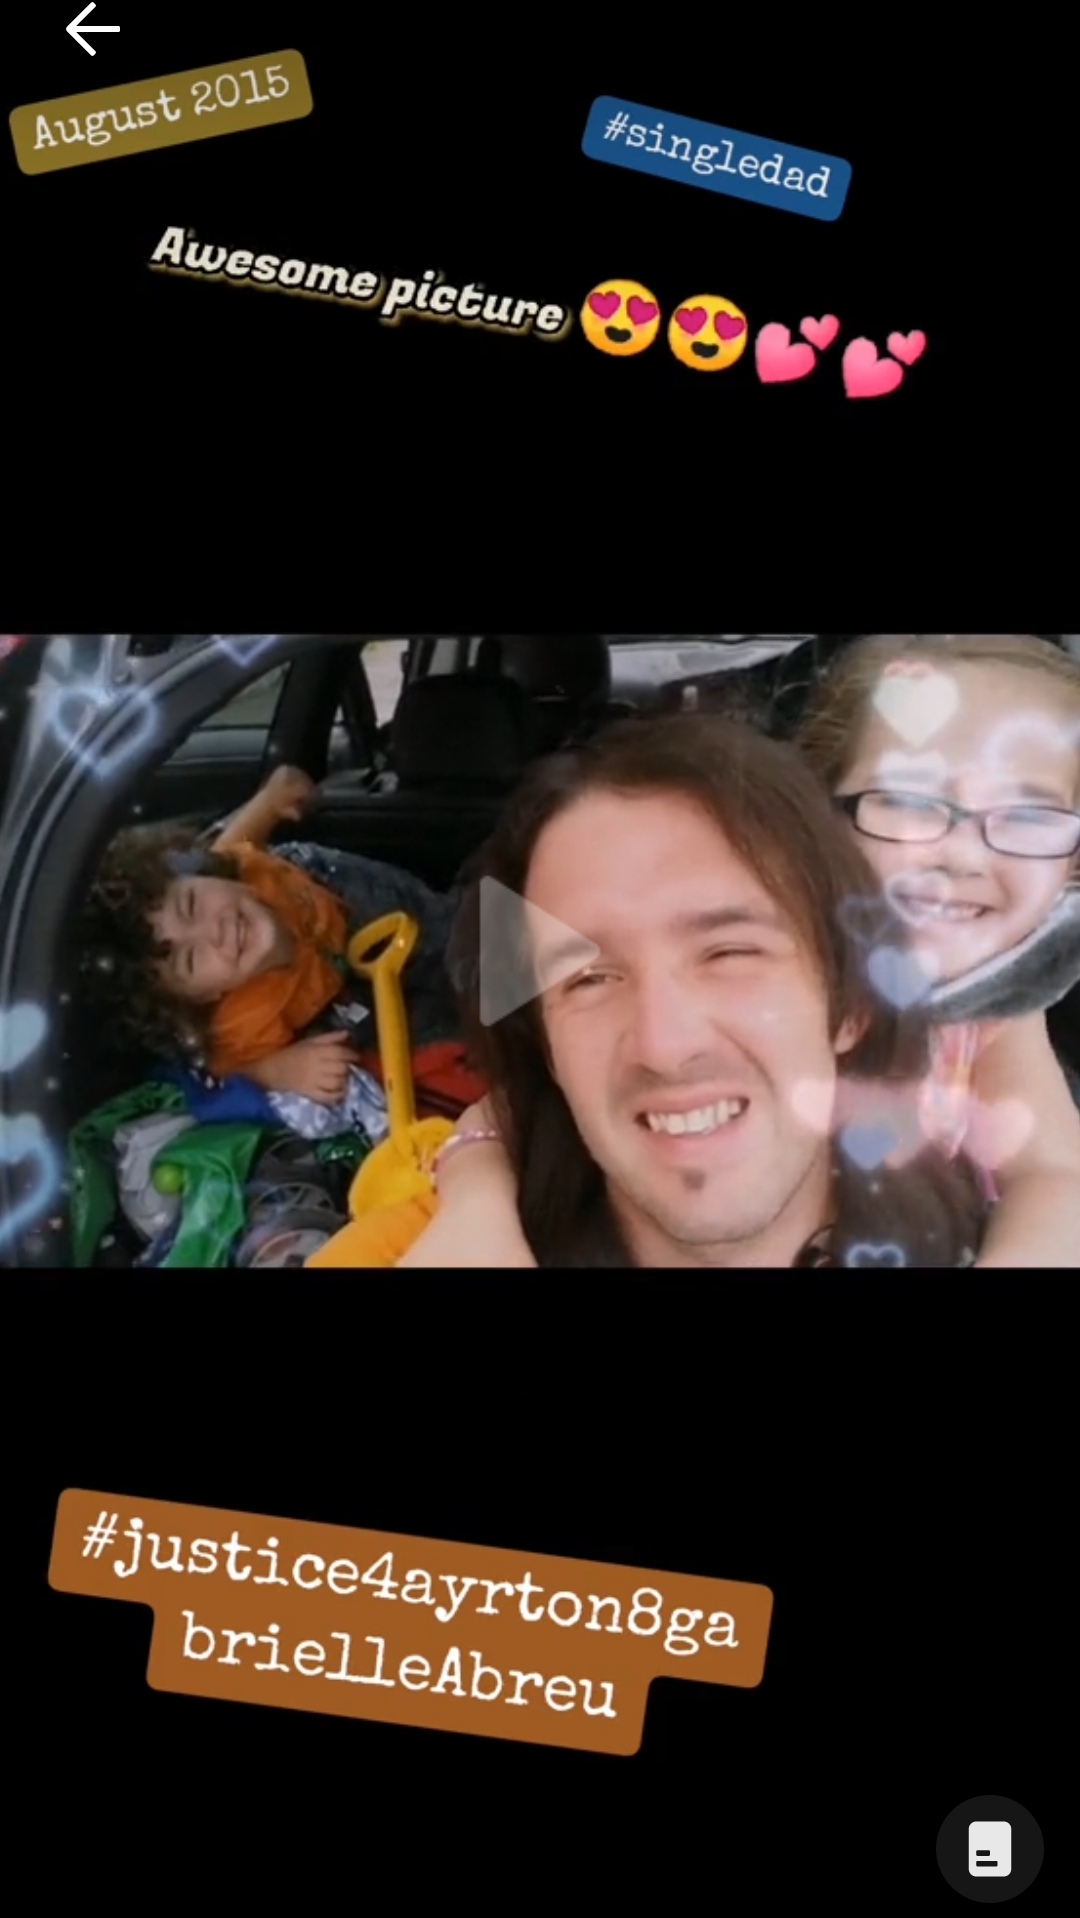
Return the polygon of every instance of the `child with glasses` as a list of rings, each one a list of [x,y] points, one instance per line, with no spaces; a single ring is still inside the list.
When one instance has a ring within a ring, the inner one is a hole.
[[[798,742],[846,812],[890,902],[909,924],[914,952],[935,982],[958,978],[1021,944],[1046,918],[1067,887],[1080,881],[1080,663],[1048,642],[1025,636],[876,636],[845,650],[814,692]],[[935,1029],[932,1073],[918,1092],[922,1128],[950,1158],[962,1151],[980,1168],[995,1204],[977,1264],[986,1268],[1080,1268],[1080,1114],[1049,1040],[1043,1014]],[[459,1128],[475,1147],[449,1157],[439,1176],[440,1214],[402,1264],[535,1266],[518,1221],[509,1161],[497,1137],[492,1109],[486,1101],[463,1116]]]
[[[1031,636],[875,636],[840,656],[817,690],[801,730],[800,746],[837,795],[888,898],[912,930],[913,950],[934,982],[952,981],[1011,951],[1035,932],[1080,873],[1080,666],[1057,647]],[[996,1205],[978,1265],[1080,1267],[1080,1113],[1050,1044],[1044,1014],[940,1027],[934,1033],[934,1070],[920,1092],[923,1128],[951,1157],[962,1150],[982,1169]]]

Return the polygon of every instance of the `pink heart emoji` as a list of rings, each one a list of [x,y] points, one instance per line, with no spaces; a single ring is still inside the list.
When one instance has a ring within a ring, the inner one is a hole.
[[[880,396],[896,389],[904,378],[903,369],[894,359],[879,359],[875,343],[867,338],[858,338],[850,343],[843,356],[843,376],[847,396],[851,398]]]
[[[755,347],[756,365],[759,379],[764,383],[776,383],[793,381],[807,376],[816,365],[816,356],[811,346],[804,344],[792,344],[789,329],[779,323],[769,323],[762,328],[757,336]]]
[[[821,350],[827,349],[837,337],[840,325],[838,318],[828,313],[819,320],[809,317],[802,320],[799,330],[805,338]]]
[[[921,357],[926,347],[926,336],[922,331],[916,330],[906,335],[893,331],[887,338],[888,349],[895,359],[910,367]]]
[[[608,319],[617,311],[620,303],[620,296],[616,291],[607,293],[594,293],[589,296],[588,303],[591,310],[603,319]]]
[[[715,324],[717,333],[721,340],[732,340],[739,337],[745,329],[745,320],[721,312],[717,314]]]
[[[645,325],[657,316],[658,308],[656,304],[642,300],[639,296],[634,295],[629,299],[627,308],[629,317],[632,323],[636,325]]]
[[[690,335],[694,335],[700,331],[705,324],[708,316],[705,308],[699,307],[691,309],[684,308],[677,311],[675,317],[680,329]]]

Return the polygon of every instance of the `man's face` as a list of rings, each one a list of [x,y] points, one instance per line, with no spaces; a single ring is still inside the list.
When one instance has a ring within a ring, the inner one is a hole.
[[[606,1175],[613,1205],[637,1250],[657,1265],[676,1252],[723,1265],[771,1247],[782,1264],[820,1224],[828,1186],[828,1152],[818,1115],[836,1079],[836,1053],[854,1044],[854,1029],[831,1041],[824,982],[785,914],[702,809],[681,795],[594,793],[579,800],[547,826],[537,843],[526,886],[526,900],[599,946],[601,954],[585,971],[542,993],[541,1006],[553,1070],[589,1153]],[[780,1239],[806,1224],[787,1251],[776,1250]],[[541,981],[551,952],[537,954]]]
[[[258,974],[284,962],[288,955],[288,942],[274,914],[248,888],[236,882],[204,875],[174,879],[150,922],[156,937],[172,949],[161,965],[163,980],[176,996],[191,1003],[213,1003]]]

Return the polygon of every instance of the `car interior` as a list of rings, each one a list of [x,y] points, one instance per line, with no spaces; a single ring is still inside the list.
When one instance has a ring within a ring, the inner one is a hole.
[[[380,742],[382,760],[373,778],[367,768],[334,775],[324,783],[319,827],[347,834],[332,841],[409,869],[438,889],[446,889],[489,834],[506,799],[537,754],[555,750],[633,707],[610,698],[610,654],[602,636],[503,638],[489,635],[478,638],[467,663],[454,672],[407,672],[395,712]]]
[[[720,641],[690,678],[672,651],[673,677],[636,668],[637,647],[594,635],[411,636],[403,643],[397,694],[381,715],[364,662],[364,645],[327,646],[322,660],[308,659],[285,671],[272,721],[247,744],[248,761],[231,762],[227,778],[211,727],[132,788],[130,822],[197,822],[208,836],[260,785],[270,763],[295,763],[320,784],[320,802],[301,831],[291,827],[280,837],[303,837],[403,868],[437,890],[449,890],[491,831],[508,797],[533,759],[588,736],[617,719],[683,708],[752,710],[766,718],[772,732],[788,738],[797,726],[806,696],[823,664],[853,635],[817,635],[748,667],[726,666]],[[150,1061],[117,1061],[94,1033],[74,1016],[68,1021],[65,1097],[70,1123],[138,1081]],[[1075,992],[1050,1014],[1051,1035],[1068,1065],[1080,1071]]]

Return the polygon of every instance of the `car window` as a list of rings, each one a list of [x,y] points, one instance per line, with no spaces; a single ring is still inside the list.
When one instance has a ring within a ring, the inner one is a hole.
[[[415,679],[459,673],[476,664],[483,636],[433,636],[427,635],[409,642],[385,642],[413,648],[411,670],[411,677]],[[370,645],[365,652],[365,659],[372,650]]]
[[[408,643],[406,639],[369,640],[358,657],[355,671],[367,684],[378,730],[387,726],[394,716],[401,695]],[[330,774],[370,770],[372,741],[359,735],[366,730],[362,722],[358,729],[355,711],[352,727],[343,703],[335,712],[329,744],[328,769]],[[361,711],[366,705],[366,696],[360,700]]]
[[[201,732],[209,730],[251,728],[268,731],[272,725],[289,667],[287,663],[278,666],[250,683],[232,699],[206,719],[197,730]]]
[[[706,676],[717,671],[745,667],[785,655],[816,635],[682,634],[667,635],[605,635],[611,652],[614,694],[636,693]],[[413,662],[414,677],[451,674],[477,665],[484,635],[469,636],[427,637],[416,644]],[[408,642],[383,642],[366,650],[365,659],[392,645],[403,648]],[[380,722],[387,716],[380,707]]]
[[[382,725],[393,717],[401,693],[403,668],[408,641],[403,639],[371,641],[364,649],[361,661],[370,686],[378,723]]]
[[[731,668],[744,668],[785,654],[814,635],[705,635],[679,634],[633,639],[629,636],[609,636],[615,690],[624,685],[660,687]]]

